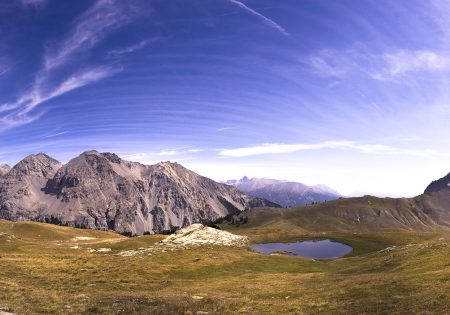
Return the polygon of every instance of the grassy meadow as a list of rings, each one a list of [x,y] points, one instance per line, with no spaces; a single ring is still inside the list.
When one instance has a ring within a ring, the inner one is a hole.
[[[329,238],[351,245],[355,249],[348,257],[330,261],[320,261],[276,255],[266,256],[255,253],[246,248],[206,247],[127,257],[116,255],[123,250],[145,248],[165,237],[152,235],[128,238],[110,232],[83,230],[37,223],[0,221],[0,308],[18,314],[282,314],[412,314],[445,314],[450,312],[450,234],[446,231],[429,232],[387,231],[374,233],[312,232],[293,228],[286,230],[283,226],[249,227],[222,226],[234,233],[249,236],[251,242],[261,242]],[[95,251],[105,247],[112,250]]]

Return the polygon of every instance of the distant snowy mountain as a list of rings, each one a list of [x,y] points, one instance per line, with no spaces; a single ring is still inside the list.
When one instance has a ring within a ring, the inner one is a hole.
[[[250,179],[245,176],[239,180],[230,180],[226,181],[227,184],[234,186],[240,190],[252,196],[266,199],[276,203],[284,207],[288,207],[299,206],[313,203],[314,202],[322,202],[337,199],[342,197],[338,192],[324,185],[309,186],[301,183],[264,178],[254,178]]]

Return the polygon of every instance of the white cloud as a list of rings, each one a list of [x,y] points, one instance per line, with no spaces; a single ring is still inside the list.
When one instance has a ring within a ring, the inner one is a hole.
[[[0,121],[4,123],[9,121],[8,126],[13,127],[33,122],[35,120],[41,117],[41,115],[34,115],[33,118],[28,119],[26,115],[38,106],[43,103],[71,91],[112,75],[118,71],[116,69],[105,67],[95,68],[86,70],[73,75],[65,80],[52,90],[44,92],[41,87],[36,87],[28,93],[24,94],[20,99],[13,103],[3,104],[0,108],[0,112],[10,111],[17,108],[18,110],[4,117]]]
[[[396,76],[404,74],[408,72],[421,70],[430,71],[447,70],[450,66],[450,58],[447,53],[442,53],[431,51],[405,51],[404,50],[393,53],[384,54],[382,57],[386,65],[386,74],[390,76]]]
[[[69,65],[77,53],[91,49],[113,31],[132,21],[137,16],[138,12],[130,3],[116,0],[97,0],[95,4],[75,20],[73,28],[69,34],[53,51],[48,50],[44,57],[44,63],[42,68],[36,75],[32,88],[19,97],[16,101],[3,104],[0,104],[0,112],[10,112],[0,119],[0,129],[7,129],[30,123],[41,117],[44,112],[28,116],[30,112],[43,103],[47,101],[79,88],[113,75],[120,70],[116,67],[106,66],[86,68],[56,82],[52,78],[57,68]],[[23,0],[23,4],[37,5],[46,2],[41,0]],[[147,44],[141,41],[141,45]],[[0,67],[0,76],[2,71]]]
[[[42,117],[43,114],[45,114],[45,111],[42,111],[38,113],[33,115],[13,114],[7,115],[1,118],[0,119],[0,131],[9,129],[28,124],[33,122],[37,120]]]
[[[236,128],[231,126],[225,126],[227,127],[222,127],[217,129],[217,131],[221,132],[231,130]]]
[[[283,35],[288,36],[289,34],[285,29],[275,22],[258,12],[252,9],[243,3],[239,1],[235,0],[230,0],[228,1],[236,5],[242,9],[256,16],[260,19],[261,19],[263,23],[279,32]]]
[[[345,78],[357,74],[362,74],[376,80],[385,80],[398,79],[408,74],[421,71],[445,71],[450,70],[450,56],[448,52],[442,51],[418,50],[397,50],[380,54],[374,54],[365,52],[358,50],[347,50],[343,51],[331,50],[323,50],[305,60],[307,65],[319,75],[341,78]]]
[[[68,133],[68,131],[60,131],[62,132],[57,132],[48,134],[43,137],[45,138],[52,138],[60,136]]]
[[[123,49],[113,50],[107,53],[111,56],[116,56],[134,52],[135,51],[141,49],[145,47],[151,43],[156,41],[160,38],[152,38],[154,39],[149,39],[143,40],[136,44],[130,46]]]
[[[90,70],[72,76],[67,79],[56,88],[56,89],[48,96],[52,98],[66,93],[75,89],[86,85],[93,82],[100,80],[113,74],[115,71],[114,69],[105,67],[99,67],[101,68],[88,69]]]
[[[87,50],[92,48],[109,34],[113,31],[132,21],[138,12],[131,5],[123,5],[127,2],[112,0],[98,0],[95,4],[77,19],[76,19],[74,28],[68,38],[64,40],[57,50],[52,53],[48,53],[45,57],[45,72],[66,63],[75,53],[83,50]]]
[[[219,156],[232,157],[242,157],[262,155],[273,154],[284,154],[310,150],[333,149],[340,149],[353,150],[369,154],[386,154],[405,155],[421,157],[430,157],[437,154],[435,151],[429,150],[414,150],[399,148],[381,144],[363,144],[352,141],[327,141],[313,144],[291,144],[269,143],[253,146],[230,149],[223,149],[219,151]]]

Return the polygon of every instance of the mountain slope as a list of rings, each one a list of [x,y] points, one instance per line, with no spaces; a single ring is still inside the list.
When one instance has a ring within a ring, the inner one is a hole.
[[[282,209],[270,208],[260,209],[256,212],[252,210],[246,211],[227,219],[226,224],[235,225],[247,228],[271,227],[287,230],[295,229],[313,232],[346,231],[344,232],[368,232],[379,231],[384,229],[428,231],[444,226],[446,222],[439,222],[431,215],[423,210],[424,205],[421,199],[410,199],[380,198],[369,196],[354,198],[350,198],[332,201],[321,204],[292,208]]]
[[[445,176],[437,180],[431,182],[426,188],[424,192],[426,194],[440,191],[449,189],[450,187],[450,173]]]
[[[199,175],[175,163],[165,162],[150,166],[123,160],[114,154],[88,151],[73,159],[64,165],[43,154],[28,157],[20,162],[0,179],[0,218],[12,220],[35,220],[80,227],[104,229],[141,234],[148,232],[160,232],[206,220],[214,220],[233,212],[240,211],[248,208],[277,205],[262,199],[248,196],[233,187],[215,182]]]
[[[50,178],[54,175],[61,166],[61,163],[45,154],[40,153],[36,155],[31,155],[22,160],[0,178],[0,218],[12,220],[23,220],[40,214],[34,212],[40,210],[47,199],[42,189]]]
[[[341,195],[335,191],[323,185],[309,186],[301,183],[284,181],[264,178],[255,178],[249,179],[245,177],[239,180],[231,180],[227,181],[227,184],[235,186],[240,190],[250,195],[266,199],[276,203],[284,207],[300,206],[318,202],[322,202],[337,199],[341,197]]]
[[[400,230],[430,231],[438,229],[450,229],[450,174],[438,180],[434,181],[425,189],[425,193],[413,198],[380,198],[369,196],[336,200],[320,204],[294,208],[281,209],[270,208],[246,211],[227,218],[223,224],[245,228],[267,228],[278,229],[286,231],[295,230],[314,232],[344,231],[349,232],[372,232],[386,229],[391,230]]]

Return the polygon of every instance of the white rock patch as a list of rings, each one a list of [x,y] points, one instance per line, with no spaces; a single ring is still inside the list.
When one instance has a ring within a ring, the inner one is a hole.
[[[248,245],[248,238],[246,237],[237,235],[224,231],[205,226],[201,224],[194,224],[185,228],[184,228],[169,236],[160,242],[161,244],[186,246],[207,245],[234,246],[242,247]]]
[[[179,250],[202,246],[223,246],[244,247],[248,246],[249,242],[248,238],[245,236],[240,236],[224,231],[205,226],[201,224],[195,224],[182,229],[164,239],[153,246],[145,249],[123,251],[118,254],[121,256],[134,256],[138,254],[151,254],[157,252],[161,252]]]

